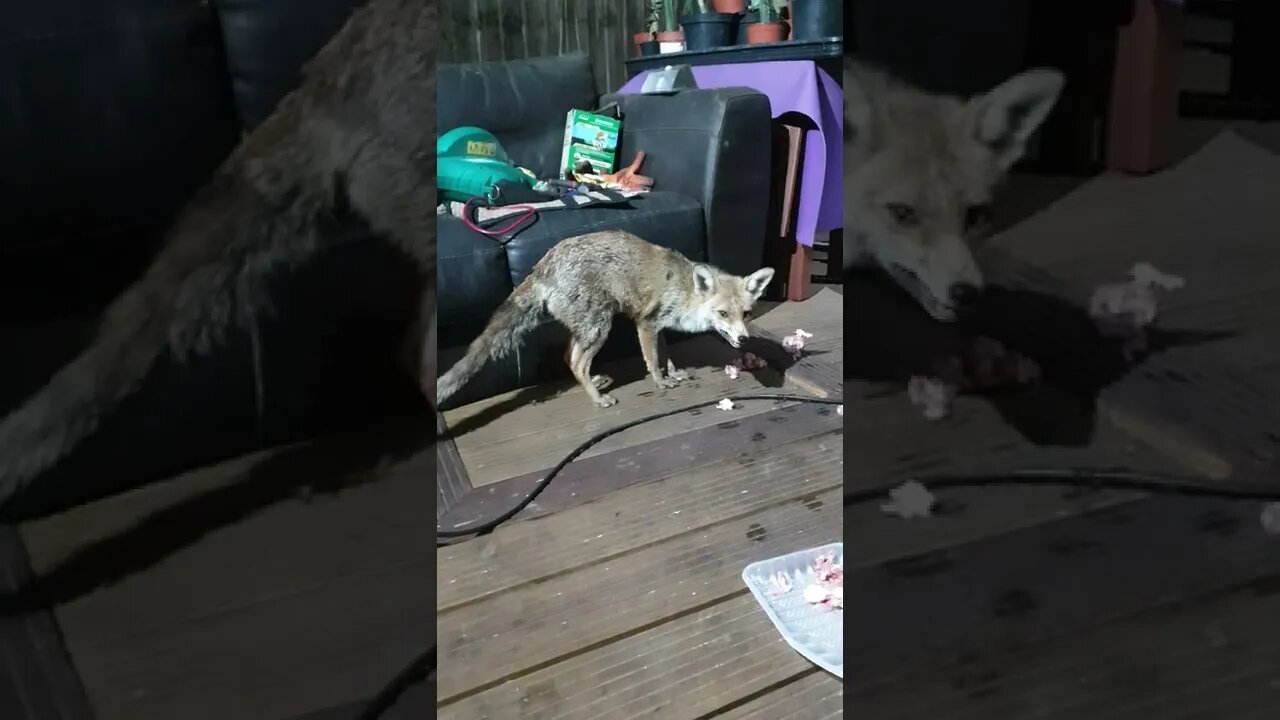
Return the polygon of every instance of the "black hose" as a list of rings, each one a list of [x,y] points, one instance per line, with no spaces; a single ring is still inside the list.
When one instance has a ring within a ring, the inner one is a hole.
[[[465,527],[447,530],[437,527],[437,538],[455,538],[487,534],[526,508],[551,482],[566,466],[588,449],[611,436],[642,424],[717,404],[722,401],[718,399],[673,409],[636,419],[596,434],[578,446],[552,468],[522,500],[495,518]],[[735,402],[758,400],[772,400],[782,402],[801,402],[834,405],[843,405],[843,400],[779,394],[728,396],[729,400]]]
[[[1280,501],[1280,482],[1225,482],[1207,481],[1201,478],[1142,473],[1119,469],[1077,468],[1009,471],[974,474],[939,475],[911,478],[928,489],[995,486],[1069,486],[1073,488],[1127,490],[1226,498],[1231,499]],[[845,506],[887,498],[892,490],[903,485],[902,480],[866,488],[845,490],[843,500]]]
[[[428,650],[417,657],[388,683],[374,698],[357,720],[377,720],[392,707],[398,698],[410,687],[426,680],[431,672],[436,669],[436,646],[432,645]]]
[[[1148,474],[1119,469],[1078,468],[1069,469],[1026,470],[971,474],[937,475],[912,478],[928,489],[994,486],[1066,486],[1087,489],[1120,489],[1241,499],[1280,501],[1280,483],[1248,482],[1207,482],[1202,479],[1159,474]],[[611,436],[645,423],[717,404],[721,401],[716,399],[643,417],[601,432],[580,444],[547,473],[520,502],[493,519],[462,528],[447,530],[437,528],[437,537],[452,538],[480,535],[490,532],[526,508],[566,466],[591,447]],[[436,665],[436,649],[433,645],[383,689],[358,720],[377,720],[409,686],[425,680]],[[843,506],[889,498],[891,491],[903,485],[900,480],[870,487],[844,491]],[[729,396],[729,400],[736,402],[757,400],[842,405],[844,400],[779,394]]]

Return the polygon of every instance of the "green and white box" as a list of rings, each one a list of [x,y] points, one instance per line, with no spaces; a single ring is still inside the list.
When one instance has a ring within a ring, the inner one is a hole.
[[[571,110],[567,115],[565,135],[562,155],[561,170],[563,176],[573,172],[573,168],[584,161],[590,164],[594,174],[605,174],[614,172],[620,127],[620,120],[580,110]]]

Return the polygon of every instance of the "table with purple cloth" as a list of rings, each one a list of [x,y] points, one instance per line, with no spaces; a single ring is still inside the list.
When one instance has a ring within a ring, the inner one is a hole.
[[[812,247],[816,233],[843,228],[841,181],[842,174],[843,102],[841,89],[836,80],[808,60],[693,66],[691,70],[699,88],[747,87],[767,95],[771,105],[771,114],[775,118],[787,113],[798,113],[810,119],[815,128],[807,130],[795,227],[798,243]],[[630,79],[618,93],[639,93],[648,74],[647,70]],[[770,140],[762,137],[762,145]]]

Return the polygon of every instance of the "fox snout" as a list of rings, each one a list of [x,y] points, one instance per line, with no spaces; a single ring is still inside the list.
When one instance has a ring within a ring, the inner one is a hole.
[[[732,330],[722,331],[722,334],[730,345],[736,349],[740,348],[742,344],[749,336],[745,328],[738,330]]]

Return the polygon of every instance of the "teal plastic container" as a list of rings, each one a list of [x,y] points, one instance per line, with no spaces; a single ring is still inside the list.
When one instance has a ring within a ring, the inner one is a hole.
[[[501,181],[517,181],[532,186],[534,180],[512,163],[496,137],[479,127],[457,127],[437,139],[437,192],[442,200],[464,202],[476,197],[491,197],[494,186]]]

